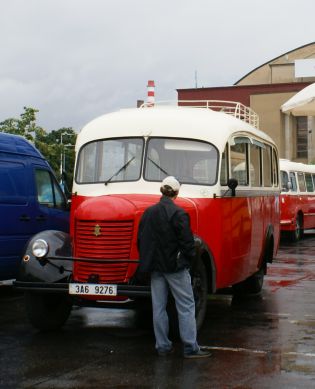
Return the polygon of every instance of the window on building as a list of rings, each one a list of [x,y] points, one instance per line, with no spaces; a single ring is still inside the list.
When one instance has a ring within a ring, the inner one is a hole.
[[[297,128],[296,135],[297,137],[296,142],[296,146],[297,158],[307,158],[308,156],[308,138],[307,121],[307,117],[305,116],[299,116],[301,117],[296,117]]]

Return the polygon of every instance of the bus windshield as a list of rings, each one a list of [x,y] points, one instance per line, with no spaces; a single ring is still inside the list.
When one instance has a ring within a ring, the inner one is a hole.
[[[139,179],[141,174],[141,164],[143,152],[143,146],[144,142],[143,138],[121,138],[117,139],[99,140],[84,145],[80,152],[78,160],[78,165],[76,179],[77,183],[103,183],[123,181],[135,181]]]
[[[205,185],[214,185],[217,179],[218,153],[217,149],[212,145],[208,143],[199,141],[170,138],[152,138],[148,140],[145,162],[145,169],[144,178],[149,181],[160,181],[164,178],[169,175],[175,176],[181,183]]]
[[[148,181],[160,181],[169,175],[175,176],[181,183],[205,185],[211,185],[215,184],[217,179],[218,151],[213,145],[205,142],[190,140],[171,138],[151,138],[147,141],[144,174],[144,179]],[[100,140],[91,142],[83,146],[79,153],[76,177],[76,182],[80,184],[93,183],[100,183],[136,181],[140,179],[142,167],[142,160],[144,148],[144,138],[114,138],[116,139]]]

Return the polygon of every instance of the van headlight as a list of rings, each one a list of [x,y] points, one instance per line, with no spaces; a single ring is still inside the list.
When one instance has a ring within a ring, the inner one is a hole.
[[[32,246],[32,252],[34,256],[38,258],[42,258],[48,254],[49,248],[48,244],[45,240],[41,239],[36,239],[38,240],[35,240]]]

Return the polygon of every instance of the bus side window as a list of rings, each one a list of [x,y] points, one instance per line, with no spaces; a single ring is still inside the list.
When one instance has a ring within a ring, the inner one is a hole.
[[[272,150],[270,146],[268,145],[264,145],[266,146],[263,150],[263,183],[265,187],[271,187],[272,185],[272,157],[271,152]]]
[[[311,174],[309,173],[305,173],[305,177],[306,185],[307,192],[313,192],[314,190],[314,188]]]
[[[220,184],[223,185],[227,185],[228,179],[228,143],[227,143],[224,151],[222,154],[221,165],[220,180]]]
[[[306,192],[306,187],[305,182],[304,173],[300,172],[297,173],[298,179],[298,185],[300,192]]]
[[[315,174],[312,174],[313,184],[315,189]]]
[[[250,144],[250,180],[251,186],[255,187],[259,187],[262,186],[261,165],[261,147],[258,147],[260,146],[254,144]]]
[[[288,192],[289,190],[288,186],[289,178],[287,172],[281,170],[280,175],[281,173],[281,191],[284,192]]]
[[[290,177],[290,182],[291,180],[292,187],[291,191],[293,192],[297,192],[297,184],[296,177],[294,172],[291,172],[289,173]]]
[[[248,151],[247,142],[245,143],[236,143],[235,145],[231,145],[230,149],[231,171],[231,177],[238,180],[238,184],[243,186],[248,185],[249,181],[248,166]]]
[[[275,149],[273,149],[272,152],[272,171],[273,185],[276,187],[278,187],[279,182],[278,169],[278,161]]]

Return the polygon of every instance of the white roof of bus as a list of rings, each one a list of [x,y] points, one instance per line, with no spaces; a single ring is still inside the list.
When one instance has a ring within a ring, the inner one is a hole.
[[[236,131],[245,133],[249,132],[253,135],[261,139],[274,144],[273,140],[265,133],[253,127],[247,123],[228,114],[211,110],[206,108],[200,108],[173,106],[175,107],[155,106],[157,107],[124,109],[116,112],[107,114],[99,117],[89,123],[82,129],[77,138],[76,148],[77,152],[83,144],[98,139],[118,137],[129,137],[146,136],[175,137],[197,139],[207,141],[213,144],[221,151],[223,151],[228,138]]]
[[[280,170],[286,171],[305,172],[311,173],[315,173],[315,165],[310,165],[298,162],[291,161],[286,159],[280,159]]]

